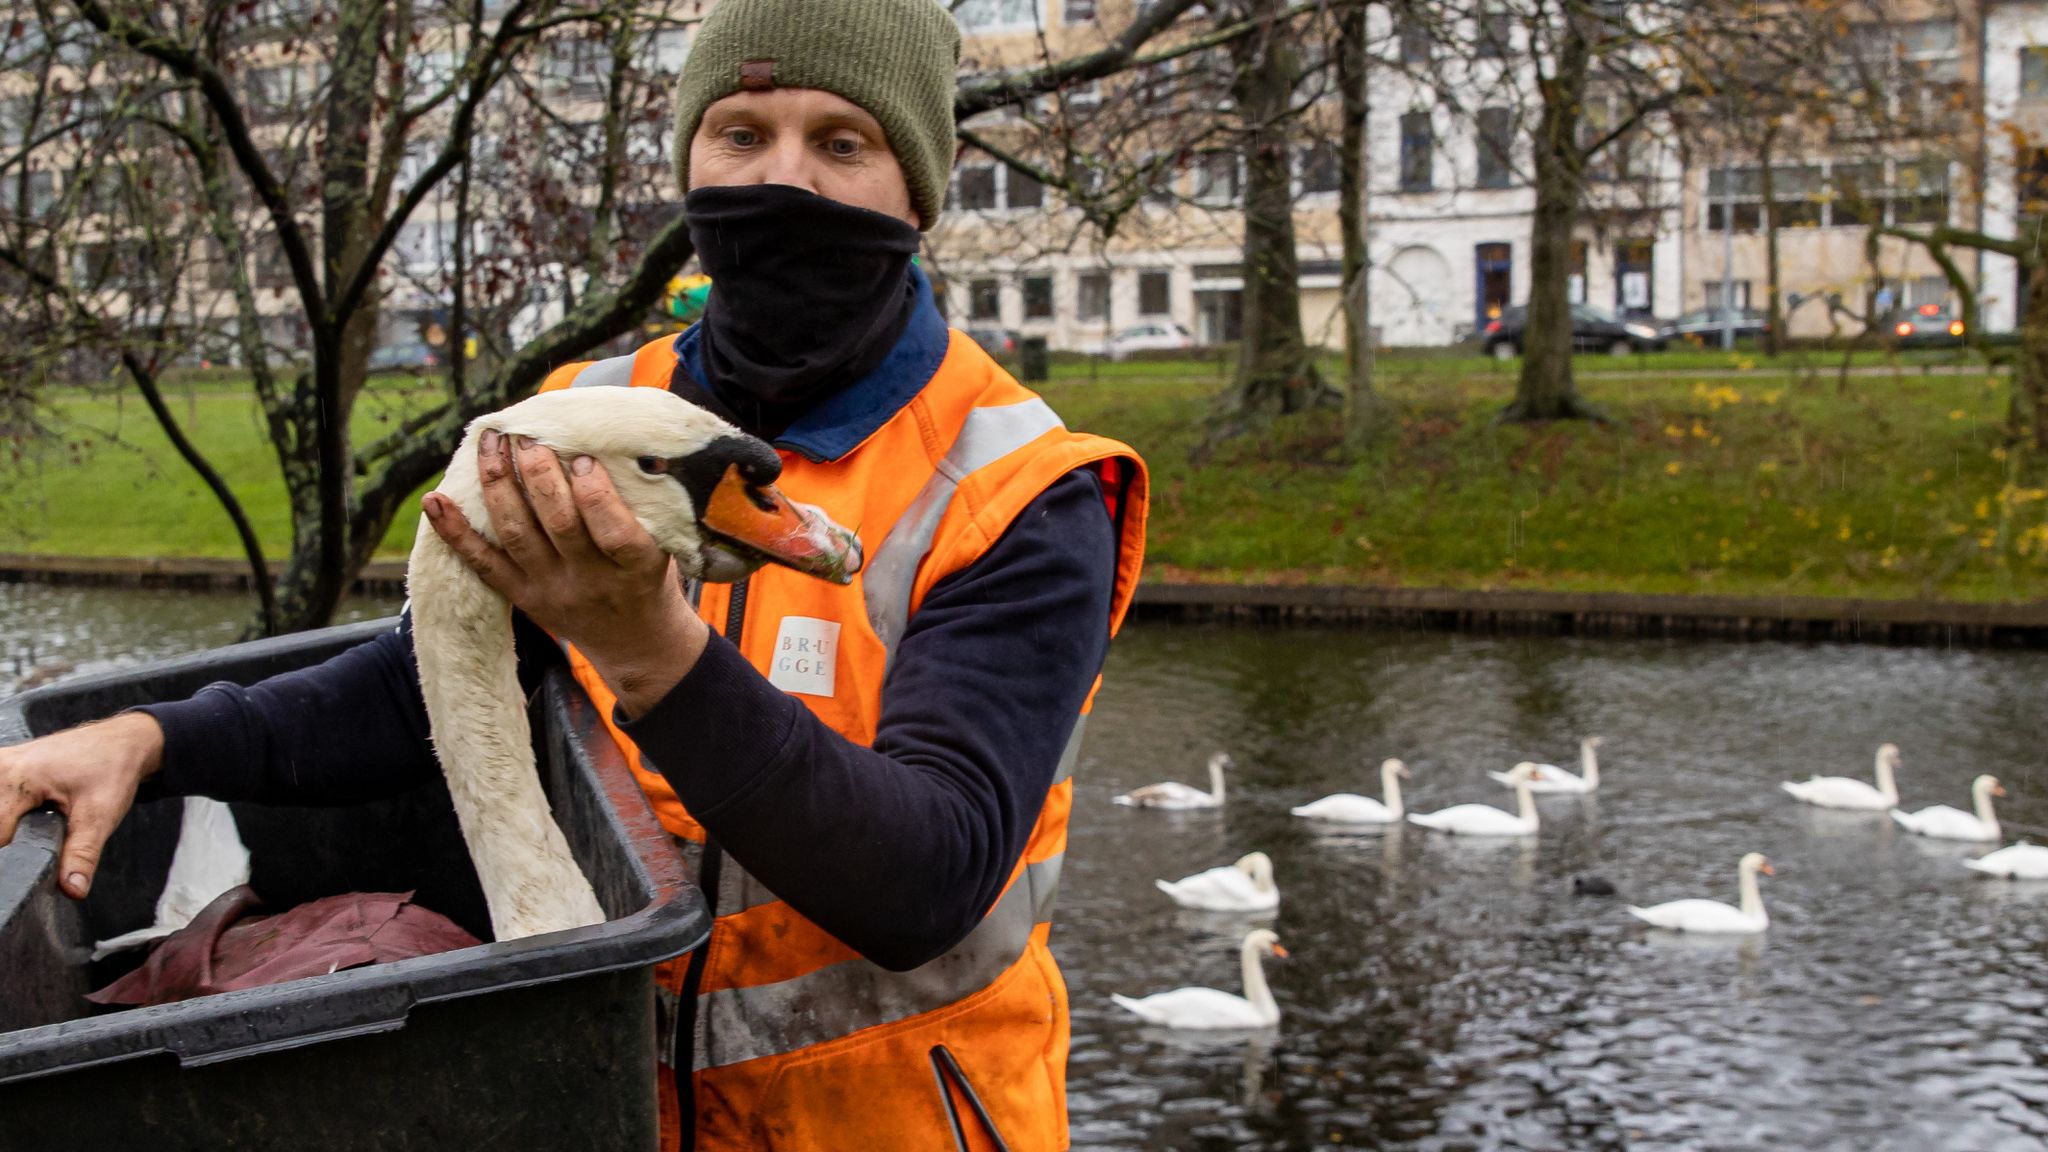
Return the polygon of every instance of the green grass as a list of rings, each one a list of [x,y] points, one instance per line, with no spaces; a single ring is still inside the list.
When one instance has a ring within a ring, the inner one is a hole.
[[[1512,390],[1513,375],[1477,358],[1387,356],[1378,377],[1394,413],[1388,433],[1363,454],[1344,454],[1334,412],[1286,419],[1259,435],[1223,445],[1203,468],[1189,464],[1220,380],[1211,361],[1104,363],[1091,383],[1084,365],[1062,365],[1044,392],[1071,425],[1125,439],[1147,455],[1155,480],[1150,558],[1154,578],[1623,591],[2020,600],[2048,597],[2048,499],[2041,465],[2003,447],[2008,382],[1988,373],[1854,375],[1840,392],[1831,370],[1804,375],[1762,365],[1737,375],[1695,375],[1720,364],[1663,359],[1663,374],[1585,375],[1581,388],[1612,423],[1517,427],[1492,420]],[[238,556],[227,518],[163,440],[139,402],[110,393],[59,396],[47,412],[63,443],[0,478],[0,550],[96,555]],[[252,399],[232,381],[208,380],[172,389],[173,406],[246,504],[271,555],[282,557],[290,536],[281,484]],[[366,397],[356,416],[358,442],[377,437],[431,396],[385,380]],[[381,554],[402,557],[412,541],[416,514],[409,509],[387,536]]]

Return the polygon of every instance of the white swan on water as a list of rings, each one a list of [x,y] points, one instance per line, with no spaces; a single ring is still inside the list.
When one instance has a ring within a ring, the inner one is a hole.
[[[1804,782],[1783,782],[1781,788],[1802,802],[1825,808],[1872,811],[1888,810],[1897,806],[1899,799],[1894,773],[1900,765],[1900,752],[1894,744],[1886,743],[1878,748],[1875,758],[1876,786],[1855,778],[1836,776],[1814,776]]]
[[[2030,880],[2048,880],[2048,847],[2019,843],[1988,853],[1982,857],[1962,861],[1966,867],[1983,874],[2011,879]]]
[[[1412,775],[1401,760],[1390,758],[1383,761],[1381,768],[1384,801],[1349,793],[1334,794],[1291,809],[1291,814],[1297,817],[1332,823],[1362,825],[1398,823],[1405,816],[1399,781]]]
[[[1762,854],[1753,852],[1745,855],[1739,863],[1740,908],[1733,907],[1721,902],[1703,899],[1688,899],[1669,902],[1645,908],[1629,906],[1627,910],[1637,918],[1656,927],[1676,931],[1711,934],[1752,934],[1764,932],[1770,922],[1762,904],[1757,875],[1773,875],[1773,868]]]
[[[1996,841],[2001,838],[2001,829],[1993,808],[1992,797],[2007,795],[1996,777],[1984,773],[1973,780],[1972,791],[1974,814],[1945,805],[1935,805],[1910,814],[1896,807],[1889,812],[1893,820],[1910,831],[1930,838],[1970,841]]]
[[[1274,879],[1272,862],[1264,852],[1251,852],[1231,865],[1209,869],[1177,881],[1155,880],[1154,885],[1180,906],[1201,911],[1243,912],[1269,911],[1278,907],[1280,894]]]
[[[1180,783],[1171,781],[1144,786],[1113,798],[1117,805],[1175,810],[1220,808],[1225,802],[1224,770],[1234,765],[1227,753],[1219,752],[1211,757],[1208,763],[1211,787],[1208,792]]]
[[[1576,775],[1555,765],[1531,762],[1524,762],[1516,767],[1529,769],[1530,792],[1537,794],[1588,794],[1597,790],[1599,785],[1599,770],[1597,750],[1602,745],[1602,737],[1590,736],[1581,741],[1581,775]],[[1512,772],[1489,771],[1488,776],[1508,787],[1514,787]]]
[[[1539,819],[1531,792],[1528,765],[1521,765],[1509,772],[1515,781],[1517,811],[1512,813],[1484,804],[1462,804],[1430,813],[1409,813],[1407,819],[1412,823],[1451,834],[1485,836],[1534,836],[1539,829]]]
[[[1185,987],[1140,998],[1111,995],[1112,1001],[1148,1022],[1176,1029],[1248,1029],[1269,1027],[1277,1023],[1280,1011],[1267,983],[1261,963],[1262,954],[1285,958],[1288,954],[1273,930],[1256,928],[1245,936],[1240,950],[1243,997],[1206,987]]]
[[[771,486],[781,467],[773,448],[659,388],[604,387],[547,392],[472,422],[437,491],[454,502],[472,527],[495,545],[498,541],[482,496],[475,443],[485,430],[525,437],[568,459],[588,455],[603,465],[620,497],[683,575],[730,581],[769,561],[846,584],[861,564],[858,541],[815,509],[790,503]],[[509,602],[483,582],[422,518],[406,576],[419,673],[437,754],[500,941],[596,923],[605,915],[552,816],[537,775],[525,705],[515,671]]]

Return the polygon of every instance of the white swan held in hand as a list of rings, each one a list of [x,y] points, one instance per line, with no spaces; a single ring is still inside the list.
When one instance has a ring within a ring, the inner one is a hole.
[[[861,564],[858,541],[815,509],[790,503],[771,486],[781,470],[775,450],[662,389],[609,387],[547,392],[472,422],[437,491],[455,503],[474,530],[497,544],[479,481],[476,442],[485,429],[528,438],[565,457],[590,456],[603,466],[620,497],[683,575],[731,581],[770,561],[846,584]],[[509,603],[476,575],[423,518],[407,570],[417,660],[433,741],[500,941],[600,922],[605,914],[571,855],[538,781],[523,693],[516,678]]]
[[[1946,805],[1935,805],[1910,814],[1894,807],[1890,813],[1893,820],[1913,833],[1933,838],[1968,841],[1997,841],[2002,836],[1991,798],[2006,796],[2005,790],[1995,777],[1986,774],[1977,776],[1972,785],[1974,815]]]
[[[1507,773],[1514,779],[1518,812],[1511,813],[1486,804],[1462,804],[1430,813],[1410,813],[1407,818],[1411,823],[1452,834],[1483,836],[1531,836],[1537,834],[1539,821],[1530,786],[1529,765],[1521,765]]]
[[[1150,1023],[1178,1029],[1249,1029],[1269,1027],[1277,1023],[1280,1012],[1268,985],[1261,964],[1262,954],[1285,958],[1288,954],[1272,930],[1257,928],[1246,935],[1241,946],[1243,997],[1209,988],[1185,987],[1140,998],[1112,995],[1112,1001]]]
[[[1155,886],[1182,907],[1203,911],[1246,912],[1268,911],[1277,908],[1280,894],[1274,879],[1272,862],[1264,852],[1251,852],[1229,866],[1212,868],[1177,881],[1155,880]]]
[[[1332,823],[1364,825],[1399,823],[1405,814],[1398,780],[1411,777],[1410,771],[1401,760],[1389,758],[1383,761],[1381,768],[1384,802],[1352,793],[1333,794],[1290,810],[1293,816]]]
[[[1208,761],[1211,788],[1208,792],[1177,782],[1165,782],[1144,786],[1113,798],[1118,805],[1175,810],[1221,808],[1225,799],[1224,770],[1234,766],[1228,754],[1217,752]]]
[[[1588,794],[1596,791],[1599,785],[1599,769],[1596,750],[1602,745],[1602,737],[1592,736],[1581,740],[1581,775],[1575,775],[1555,765],[1527,762],[1516,766],[1529,769],[1530,791],[1536,794]],[[1489,777],[1509,787],[1515,786],[1511,772],[1489,771]]]
[[[1688,899],[1669,902],[1645,908],[1629,906],[1627,910],[1639,919],[1656,927],[1674,931],[1711,934],[1753,934],[1763,932],[1770,924],[1760,896],[1757,876],[1775,874],[1772,866],[1762,854],[1752,852],[1742,857],[1739,866],[1740,908],[1733,907],[1721,902],[1703,899]]]
[[[1895,745],[1887,743],[1877,749],[1875,760],[1876,787],[1859,779],[1836,776],[1815,776],[1804,782],[1783,782],[1781,788],[1802,802],[1825,808],[1872,811],[1888,810],[1897,806],[1899,799],[1894,773],[1900,765],[1900,753]]]
[[[1972,870],[1991,876],[2022,880],[2048,880],[2048,847],[2020,843],[1991,852],[1980,858],[1963,860],[1964,865]]]

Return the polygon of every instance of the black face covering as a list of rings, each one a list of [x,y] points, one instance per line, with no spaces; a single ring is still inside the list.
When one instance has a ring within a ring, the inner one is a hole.
[[[684,210],[703,270],[714,281],[701,326],[702,361],[711,391],[742,427],[759,435],[774,436],[818,402],[866,376],[889,354],[909,321],[915,296],[907,269],[920,244],[920,233],[912,225],[881,213],[840,203],[790,185],[700,187],[687,193]]]

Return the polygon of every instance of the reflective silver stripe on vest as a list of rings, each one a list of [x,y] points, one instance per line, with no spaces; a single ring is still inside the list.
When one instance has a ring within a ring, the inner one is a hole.
[[[1083,735],[1087,722],[1087,715],[1081,715],[1077,720],[1060,758],[1053,781],[1054,786],[1072,777],[1077,766],[1083,739]]]
[[[572,379],[570,387],[577,388],[596,386],[630,386],[636,354],[627,354],[592,362],[578,372]]]
[[[846,960],[788,980],[755,987],[717,990],[700,998],[694,1060],[696,1068],[719,1067],[786,1053],[946,1007],[968,997],[996,980],[1022,957],[1035,925],[1049,921],[1064,857],[1057,856],[1029,865],[967,937],[943,956],[909,972],[891,972],[863,959]]]
[[[1048,432],[1065,426],[1042,399],[1034,398],[1013,405],[975,408],[969,415],[950,450],[870,558],[863,574],[864,599],[869,620],[891,660],[906,626],[911,595],[919,566],[931,549],[940,522],[959,483],[970,474],[1018,450]]]

